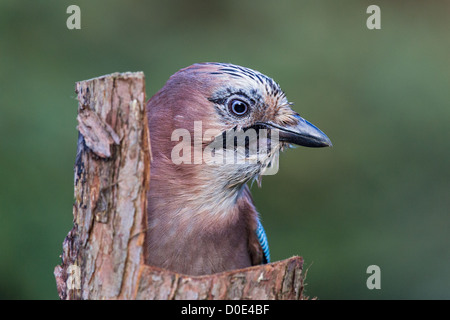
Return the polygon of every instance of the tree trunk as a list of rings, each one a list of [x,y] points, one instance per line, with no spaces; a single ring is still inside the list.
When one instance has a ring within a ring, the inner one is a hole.
[[[75,203],[73,207],[74,225],[63,243],[62,263],[54,269],[60,299],[303,299],[302,257],[295,257],[274,263],[205,276],[186,276],[144,264],[144,248],[146,225],[146,198],[150,176],[150,142],[145,109],[145,81],[143,72],[130,73],[117,73],[76,83],[76,91],[78,98],[78,129],[79,133],[74,180]]]

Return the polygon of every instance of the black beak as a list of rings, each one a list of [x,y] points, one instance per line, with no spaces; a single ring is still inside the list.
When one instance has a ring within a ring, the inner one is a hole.
[[[258,123],[261,125],[277,130],[279,134],[279,140],[289,143],[307,147],[331,147],[332,145],[331,140],[318,128],[309,122],[298,115],[296,115],[297,122],[293,125],[284,127],[270,122]]]

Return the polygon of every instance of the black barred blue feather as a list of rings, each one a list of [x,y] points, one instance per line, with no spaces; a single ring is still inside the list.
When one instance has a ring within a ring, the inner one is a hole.
[[[262,248],[264,256],[264,262],[266,263],[270,263],[270,254],[267,236],[263,227],[259,219],[258,220],[258,225],[256,230],[256,234],[259,242]]]

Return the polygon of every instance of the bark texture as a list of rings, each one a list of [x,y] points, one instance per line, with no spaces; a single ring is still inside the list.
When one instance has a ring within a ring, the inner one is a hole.
[[[62,263],[54,269],[58,293],[61,299],[303,299],[302,257],[295,257],[274,263],[205,276],[192,277],[145,265],[144,250],[146,223],[146,206],[151,156],[150,142],[145,111],[145,80],[143,72],[130,73],[116,73],[76,83],[76,91],[79,104],[77,117],[79,135],[75,165],[74,188],[75,202],[73,208],[74,224],[63,243]]]

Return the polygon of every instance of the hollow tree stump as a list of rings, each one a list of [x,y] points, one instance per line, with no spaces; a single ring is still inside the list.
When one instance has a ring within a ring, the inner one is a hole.
[[[78,103],[78,127],[79,135],[75,165],[74,188],[75,202],[73,208],[74,224],[63,243],[62,263],[54,269],[58,293],[61,299],[303,299],[302,258],[297,256],[279,262],[205,276],[189,276],[146,265],[144,257],[144,245],[146,226],[146,198],[150,177],[150,165],[151,158],[149,132],[145,111],[145,78],[142,72],[130,73],[116,73],[76,83]]]

